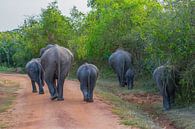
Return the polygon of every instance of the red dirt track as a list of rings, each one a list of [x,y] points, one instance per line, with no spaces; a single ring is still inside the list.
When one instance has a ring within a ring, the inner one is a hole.
[[[127,127],[119,124],[119,118],[115,115],[112,114],[110,106],[104,103],[99,99],[95,95],[94,103],[87,103],[83,101],[83,97],[80,90],[78,82],[74,81],[66,80],[64,87],[64,101],[55,101],[57,100],[52,101],[48,98],[50,97],[46,84],[44,88],[46,94],[40,95],[37,93],[32,93],[31,83],[29,79],[26,75],[12,74],[0,74],[0,78],[13,81],[19,83],[21,89],[19,89],[17,98],[12,107],[8,112],[10,117],[6,117],[6,112],[3,118],[10,122],[8,128],[13,129],[121,129],[130,128],[132,127]],[[0,116],[0,119],[2,119],[2,116]]]

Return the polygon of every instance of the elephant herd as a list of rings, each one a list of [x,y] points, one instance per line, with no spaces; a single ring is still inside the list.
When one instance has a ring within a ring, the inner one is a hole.
[[[32,92],[37,92],[36,86],[35,85],[35,81],[38,85],[39,89],[39,94],[44,94],[43,85],[44,87],[44,81],[45,81],[48,87],[51,98],[49,99],[53,100],[58,99],[56,100],[60,101],[64,100],[63,95],[63,87],[66,76],[67,77],[72,65],[73,61],[73,55],[70,50],[67,49],[56,44],[54,45],[50,44],[40,50],[40,58],[33,59],[26,64],[26,70],[28,75],[31,80],[32,84]],[[77,75],[78,79],[80,82],[80,87],[84,97],[84,101],[89,102],[93,102],[93,92],[98,75],[98,68],[94,65],[86,63],[82,65],[78,68]]]
[[[58,99],[56,100],[60,101],[64,100],[63,95],[63,87],[66,76],[67,77],[73,63],[73,54],[68,49],[55,44],[55,45],[50,44],[40,50],[40,58],[33,59],[26,64],[26,70],[28,75],[31,80],[32,86],[32,92],[38,92],[35,85],[35,81],[38,85],[39,89],[39,94],[44,94],[43,86],[45,81],[48,87],[51,97],[50,99],[53,100]],[[123,87],[127,85],[128,89],[132,89],[134,85],[134,81],[135,71],[133,67],[133,60],[132,55],[128,52],[122,49],[118,49],[113,53],[112,53],[108,60],[109,64],[116,74],[119,82],[119,85]],[[171,104],[174,102],[175,90],[177,86],[177,71],[171,66],[164,66],[164,65],[155,69],[153,73],[153,77],[160,91],[160,93],[163,97],[163,106],[165,110],[169,110],[171,108]],[[83,94],[84,101],[89,102],[93,102],[93,93],[99,73],[98,69],[94,64],[83,63],[78,69],[76,74],[78,79],[80,83],[80,89]]]
[[[177,69],[174,66],[170,65],[163,65],[156,68],[153,73],[153,77],[161,94],[163,98],[163,106],[164,110],[169,110],[174,102],[176,88],[178,87],[179,77],[179,73]],[[109,58],[109,63],[110,65],[117,75],[120,86],[124,86],[127,85],[128,89],[132,89],[134,85],[134,81],[135,71],[133,67],[133,62],[132,55],[128,52],[121,49],[117,49]]]

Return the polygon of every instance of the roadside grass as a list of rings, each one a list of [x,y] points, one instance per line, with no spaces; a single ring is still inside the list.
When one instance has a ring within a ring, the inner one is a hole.
[[[4,124],[1,124],[0,122],[0,129],[4,129],[8,127]]]
[[[8,109],[10,108],[12,103],[15,98],[15,96],[9,95],[5,96],[7,97],[2,101],[0,108],[0,113],[4,112]]]
[[[5,66],[0,66],[0,72],[13,72],[14,70],[14,68],[10,68]]]
[[[188,129],[195,129],[195,103],[194,103],[188,107],[180,108],[176,108],[176,107],[169,111],[170,112],[165,112],[166,115],[169,116],[170,119],[176,123],[177,126],[178,124],[178,127]]]
[[[158,94],[158,91],[155,85],[152,81],[144,79],[136,80],[133,90],[128,90],[127,87],[120,87],[116,78],[114,78],[104,79],[100,78],[97,83],[96,90],[95,90],[98,96],[104,100],[109,104],[112,105],[112,111],[113,113],[118,115],[121,119],[121,124],[128,125],[145,129],[159,128],[169,128],[184,129],[182,128],[189,129],[194,129],[195,127],[195,104],[194,104],[187,108],[187,107],[183,108],[179,108],[175,106],[169,111],[163,111],[162,102],[158,100],[158,102],[156,103],[145,104],[129,101],[128,100],[123,98],[123,95],[142,94]],[[143,99],[147,99],[145,98],[140,98]]]
[[[147,113],[143,111],[141,106],[139,104],[133,103],[130,104],[130,103],[122,99],[119,95],[120,94],[135,93],[142,92],[147,92],[148,89],[147,88],[143,88],[147,90],[143,90],[141,91],[137,88],[139,87],[136,87],[132,90],[127,90],[127,87],[120,87],[118,86],[118,82],[114,80],[106,80],[100,79],[99,81],[98,79],[96,90],[97,95],[104,100],[106,100],[107,103],[112,105],[112,111],[113,113],[118,115],[121,119],[121,124],[128,125],[144,129],[155,128],[161,128],[158,124],[154,123],[151,117]]]
[[[25,72],[25,68],[19,67],[14,68],[14,67],[0,66],[0,72],[7,73],[17,73],[24,74]]]
[[[0,109],[0,114],[7,111],[10,107],[11,108],[13,102],[16,98],[16,92],[18,88],[19,90],[19,85],[13,82],[8,80],[4,80],[0,79],[0,106],[1,104]],[[5,118],[4,119],[2,115],[0,118],[0,129],[6,128],[8,125],[4,122],[3,121]]]

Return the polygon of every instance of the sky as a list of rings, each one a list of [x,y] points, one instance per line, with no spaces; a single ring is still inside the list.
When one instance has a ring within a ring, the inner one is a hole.
[[[0,0],[0,31],[6,31],[16,29],[18,28],[18,26],[22,25],[25,19],[29,16],[33,16],[38,15],[41,13],[41,9],[45,8],[49,5],[47,4],[50,3],[55,0]],[[61,11],[63,14],[64,15],[69,16],[70,11],[73,6],[75,6],[79,9],[78,10],[83,12],[86,13],[89,11],[89,8],[87,8],[87,0],[57,0],[58,2],[58,6]]]

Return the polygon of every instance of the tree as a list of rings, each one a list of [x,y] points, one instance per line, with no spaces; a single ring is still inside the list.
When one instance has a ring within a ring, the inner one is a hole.
[[[40,23],[42,27],[43,33],[43,35],[46,39],[47,37],[47,43],[56,43],[63,46],[67,47],[68,45],[68,39],[69,41],[73,32],[72,31],[72,26],[71,26],[69,18],[65,16],[64,17],[58,8],[57,3],[58,2],[52,2],[47,8],[42,10],[42,14],[40,16],[41,18]]]

